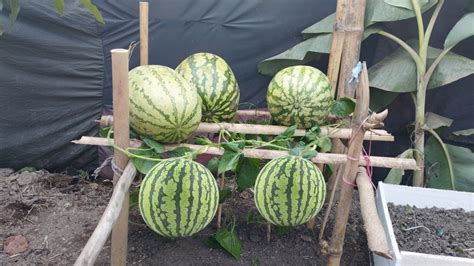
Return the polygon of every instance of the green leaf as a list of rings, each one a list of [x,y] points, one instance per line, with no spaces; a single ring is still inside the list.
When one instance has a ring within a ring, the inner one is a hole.
[[[130,191],[129,200],[129,210],[133,209],[134,207],[138,206],[139,198],[139,187],[136,187],[131,193]]]
[[[282,236],[288,233],[290,229],[290,227],[286,226],[274,226],[274,230],[277,235]]]
[[[308,39],[322,33],[331,33],[333,32],[333,28],[335,21],[335,13],[332,13],[332,14],[303,30],[302,32],[304,39]]]
[[[446,48],[456,44],[461,41],[472,36],[474,36],[474,13],[468,13],[461,18],[450,31],[446,39],[444,45],[445,50]]]
[[[235,171],[239,162],[240,158],[244,156],[243,155],[240,150],[238,153],[231,150],[226,149],[220,160],[218,167],[218,174],[225,173],[223,172],[230,171]]]
[[[383,59],[368,70],[369,74],[370,86],[386,91],[399,93],[404,92],[412,92],[416,91],[416,66],[412,59],[403,48],[400,48]],[[474,60],[450,52],[441,61],[433,74],[428,85],[428,89],[439,87],[451,83],[474,73]],[[429,66],[441,52],[441,50],[430,47],[428,51],[427,61]],[[409,43],[414,44],[411,40]],[[416,43],[414,46],[411,47],[416,47]]]
[[[333,170],[334,166],[332,165],[326,164],[324,167],[323,171],[323,175],[326,181],[328,181],[331,176],[332,176],[333,172]]]
[[[20,5],[20,1],[18,0],[11,0],[9,1],[10,7],[10,13],[9,17],[10,21],[10,24],[13,24],[16,20],[20,11],[21,7]]]
[[[168,155],[170,158],[173,157],[181,157],[187,154],[188,153],[193,152],[193,150],[187,147],[178,147],[170,151],[168,151]]]
[[[4,10],[3,9],[3,0],[0,0],[0,11]]]
[[[240,193],[247,188],[252,188],[255,184],[255,182],[260,170],[260,166],[261,160],[256,158],[247,158],[243,157],[240,162],[237,168],[236,183],[237,181],[237,189]]]
[[[465,129],[467,130],[462,130],[453,132],[450,134],[452,134],[459,137],[464,137],[462,136],[466,137],[469,136],[474,135],[474,129]]]
[[[89,0],[81,0],[81,2],[94,16],[97,21],[103,24],[105,24],[103,17],[101,13],[95,5]]]
[[[321,130],[319,126],[315,126],[310,129],[306,131],[304,138],[305,141],[309,143],[310,142],[314,141],[314,140],[318,139],[321,132]]]
[[[216,241],[220,244],[221,247],[236,259],[238,260],[240,259],[241,251],[241,244],[239,239],[235,232],[236,231],[230,231],[225,228],[220,228],[216,233],[214,237]]]
[[[276,140],[287,139],[291,139],[294,135],[297,127],[295,126],[297,125],[293,125],[289,127],[285,130],[285,131],[281,133],[274,138]]]
[[[224,189],[219,191],[219,203],[223,203],[224,201],[232,196],[232,192],[230,188],[226,188]]]
[[[298,44],[286,51],[263,61],[258,64],[258,69],[261,74],[266,75],[273,76],[279,71],[287,67],[297,65],[305,64],[311,61],[318,59],[320,54],[329,54],[332,37],[332,33],[323,33],[306,40]],[[364,39],[380,30],[379,26],[374,25],[364,30]]]
[[[307,150],[309,151],[304,151],[301,155],[302,158],[310,160],[311,159],[316,156],[317,156],[318,152],[315,150]]]
[[[201,136],[198,136],[194,137],[194,140],[195,144],[200,145],[206,145],[213,144],[213,143],[209,138]]]
[[[399,7],[404,8],[410,10],[414,10],[413,7],[411,0],[384,0],[384,2],[390,5],[395,7]],[[428,0],[418,0],[420,7],[422,7],[427,5],[431,2]]]
[[[437,129],[441,127],[450,127],[453,121],[453,120],[439,115],[431,112],[427,112],[425,115],[425,124],[426,128],[424,129],[433,129],[433,130]]]
[[[317,144],[318,146],[321,150],[321,152],[329,152],[332,148],[332,142],[330,138],[326,136],[327,137],[322,137],[318,140]]]
[[[0,36],[2,36],[4,31],[2,24],[0,22]],[[0,0],[0,1],[1,1],[2,0]]]
[[[397,21],[415,17],[415,13],[411,10],[391,5],[382,0],[368,0],[366,6],[365,25],[371,25],[378,22],[386,22]],[[429,0],[427,4],[421,6],[421,11],[424,12],[428,10],[438,2],[437,0]]]
[[[165,150],[164,145],[152,139],[145,137],[141,137],[141,140],[149,147],[153,149],[153,151],[159,154],[165,152]]]
[[[146,175],[158,162],[159,161],[153,161],[139,158],[131,157],[130,159],[131,161],[139,172]],[[144,145],[142,146],[143,150],[132,150],[132,153],[138,155],[145,157],[151,158],[155,158],[159,159],[160,158],[159,154],[157,154],[152,150],[154,149],[145,149],[148,147]]]
[[[60,15],[63,15],[64,13],[64,0],[54,0],[54,5],[57,11]]]
[[[375,88],[370,88],[370,109],[375,111],[376,112],[382,111],[385,108],[391,103],[398,97],[399,93],[396,93],[382,90]]]
[[[449,173],[448,162],[441,145],[435,138],[431,136],[428,139],[425,145],[425,173],[427,177],[427,187],[445,189],[451,189],[451,178]],[[456,190],[474,192],[474,154],[470,149],[462,147],[446,144],[447,149],[453,166],[453,177],[452,177]]]
[[[222,148],[223,148],[227,151],[231,151],[236,153],[241,152],[241,150],[244,146],[245,144],[242,142],[237,142],[239,143],[233,142],[225,142],[221,144]]]
[[[402,180],[402,178],[405,173],[406,172],[402,169],[398,169],[394,168],[390,170],[390,171],[386,178],[384,180],[385,183],[394,184],[400,184]],[[412,159],[414,158],[413,155],[414,150],[413,149],[410,149],[406,150],[401,154],[397,156],[397,158]]]
[[[104,138],[108,137],[107,136],[109,131],[110,131],[111,127],[102,127],[104,128],[100,128],[99,133],[99,135]],[[113,134],[111,134],[111,139],[113,136]]]
[[[306,145],[306,143],[301,141],[297,143],[294,148],[290,149],[288,152],[289,154],[294,156],[298,156],[305,147]]]
[[[355,104],[355,99],[348,97],[344,97],[339,99],[333,104],[331,111],[331,114],[336,116],[339,117],[344,117],[348,116],[354,112],[356,103]]]
[[[214,249],[222,249],[221,245],[220,245],[214,237],[215,236],[209,236],[211,237],[204,238],[203,241],[209,248]]]
[[[210,159],[208,162],[206,167],[208,168],[210,172],[215,173],[217,173],[219,162],[219,158],[217,157],[213,157],[215,158]]]

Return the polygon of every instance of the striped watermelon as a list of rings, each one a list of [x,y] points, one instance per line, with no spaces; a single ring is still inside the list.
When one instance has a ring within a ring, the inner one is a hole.
[[[257,177],[255,187],[255,202],[258,210],[263,217],[273,224],[281,226],[294,226],[302,224],[308,221],[318,213],[322,206],[325,198],[326,188],[324,177],[318,168],[311,161],[295,156],[286,156],[278,158],[272,160],[264,166]]]
[[[171,238],[190,236],[201,230],[210,223],[216,212],[219,200],[219,193],[216,181],[210,171],[202,165],[194,161],[182,158],[172,158],[162,161],[152,168],[145,177],[141,185],[139,193],[139,206],[141,214],[148,227],[160,235]]]
[[[309,66],[293,66],[284,69],[277,73],[270,83],[267,92],[267,104],[272,117],[277,123],[288,126],[292,125],[296,125],[301,128],[310,128],[314,126],[324,124],[331,110],[334,101],[332,95],[330,82],[326,75],[317,69]]]
[[[201,117],[200,99],[194,87],[185,80],[172,69],[165,66],[152,65],[135,67],[129,74],[130,124],[135,131],[141,135],[151,137],[158,141],[166,143],[174,143],[182,141],[189,137],[194,130],[198,127]]]
[[[202,101],[202,121],[211,122],[216,122],[229,121],[233,119],[237,110],[240,97],[240,91],[235,77],[231,69],[225,61],[220,57],[216,55],[208,53],[197,53],[188,57],[179,64],[176,71],[184,77],[188,81],[196,87]]]

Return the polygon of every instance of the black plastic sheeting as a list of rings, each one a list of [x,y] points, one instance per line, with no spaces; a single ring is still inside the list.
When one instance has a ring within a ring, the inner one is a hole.
[[[95,135],[98,129],[93,120],[99,118],[103,108],[111,106],[110,50],[114,48],[127,48],[131,42],[139,40],[138,1],[93,1],[103,13],[106,25],[97,24],[77,0],[67,2],[65,16],[59,17],[52,9],[51,0],[37,0],[23,7],[13,29],[0,38],[0,167],[14,167],[33,166],[51,169],[61,169],[67,166],[84,167],[97,160],[97,148],[73,145],[69,142],[83,135]],[[182,59],[195,52],[210,52],[222,56],[230,65],[237,77],[241,90],[241,102],[248,102],[260,106],[265,106],[266,88],[270,79],[257,73],[258,62],[281,52],[302,40],[300,32],[308,26],[334,12],[336,1],[310,0],[268,0],[181,0],[177,1],[155,0],[150,2],[149,48],[150,56],[149,63],[176,67]],[[472,120],[473,106],[472,76],[429,94],[428,110],[456,119],[452,127],[456,130],[474,127]],[[413,109],[410,97],[402,97],[391,106],[392,113],[386,125],[386,129],[393,132],[400,142],[374,145],[374,154],[395,155],[408,143],[404,126],[413,120]],[[449,2],[441,15],[433,37],[435,46],[441,47],[447,32],[462,15],[467,0]],[[378,37],[371,37],[364,45],[361,57],[370,64],[397,48],[395,44]],[[416,22],[410,21],[388,24],[388,30],[395,33],[403,33],[404,37],[416,37]],[[468,40],[454,50],[459,53],[474,58],[473,41]],[[137,46],[130,60],[131,69],[138,65],[139,50]],[[7,23],[8,15],[0,12],[0,18],[3,24]],[[316,64],[323,67],[327,64],[327,56]]]

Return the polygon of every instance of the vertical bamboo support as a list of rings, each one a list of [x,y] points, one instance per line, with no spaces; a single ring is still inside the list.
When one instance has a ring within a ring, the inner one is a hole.
[[[219,228],[221,227],[222,213],[222,204],[219,204],[218,208],[217,219],[217,228]],[[219,187],[220,191],[224,190],[225,186],[225,173],[222,173],[219,182]]]
[[[112,61],[113,95],[114,129],[114,144],[125,150],[129,145],[129,97],[128,86],[129,56],[129,51],[124,49],[111,49]],[[126,265],[128,233],[128,222],[129,196],[125,195],[121,211],[112,231],[111,265]],[[128,157],[120,151],[114,150],[114,163],[119,169],[124,169],[128,161]],[[121,175],[114,174],[113,182],[116,184]]]
[[[339,179],[343,179],[344,183],[342,184],[337,211],[330,244],[328,265],[340,265],[340,261],[343,249],[346,228],[351,205],[355,181],[358,171],[358,162],[361,155],[363,139],[365,132],[363,125],[368,114],[369,102],[369,85],[367,69],[364,62],[362,73],[358,84],[357,97],[357,103],[352,122],[352,130],[355,132],[348,148],[347,156],[348,158],[343,171],[343,175],[336,177]]]
[[[139,5],[139,11],[140,39],[140,65],[148,65],[148,32],[149,10],[149,6],[148,2],[140,2]]]
[[[354,97],[355,87],[355,83],[349,83],[353,69],[359,60],[361,43],[364,31],[364,24],[366,0],[338,0],[338,10],[341,14],[336,14],[336,23],[340,23],[342,24],[335,25],[334,34],[344,35],[342,52],[340,64],[340,73],[338,81],[337,98],[346,97]],[[337,180],[336,175],[339,167],[336,167],[333,175],[328,182],[328,191],[332,192],[328,194],[328,198],[337,187]],[[333,140],[333,153],[344,153],[345,148],[340,140]],[[332,41],[340,41],[338,39]],[[332,46],[337,44],[332,43]]]
[[[331,84],[333,99],[336,95],[337,84],[339,73],[340,67],[344,41],[345,36],[345,32],[342,30],[344,23],[345,16],[347,8],[347,0],[338,0],[336,10],[336,18],[332,35],[332,40],[329,58],[328,70],[327,75],[330,80]]]

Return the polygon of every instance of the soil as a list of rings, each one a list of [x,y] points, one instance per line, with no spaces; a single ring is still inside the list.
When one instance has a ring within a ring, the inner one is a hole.
[[[81,176],[70,176],[40,171],[14,173],[0,169],[0,242],[2,247],[7,237],[19,235],[26,237],[28,244],[27,251],[14,255],[9,255],[2,249],[0,253],[0,265],[22,265],[45,264],[72,265],[93,231],[112,193],[112,183],[107,180],[91,182]],[[266,227],[253,204],[252,192],[247,190],[227,200],[224,207],[223,221],[236,220],[235,230],[240,239],[242,247],[241,259],[237,261],[222,250],[209,248],[203,241],[216,231],[215,219],[207,228],[192,237],[175,240],[166,239],[157,235],[146,227],[137,209],[132,209],[130,216],[128,264],[139,265],[215,265],[326,265],[327,258],[321,251],[317,239],[324,209],[317,216],[316,230],[312,231],[303,226],[292,228],[285,232],[276,232],[274,227],[270,244],[266,240]],[[370,265],[371,261],[361,220],[358,204],[358,194],[354,193],[353,204],[346,233],[346,238],[341,265]],[[96,265],[109,265],[110,243],[107,242],[97,260]],[[332,228],[334,217],[332,213],[326,232],[326,240]]]
[[[394,229],[394,231],[400,250],[439,255],[474,258],[474,212],[467,212],[461,209],[419,208],[408,206],[402,206],[389,204],[388,207]]]

